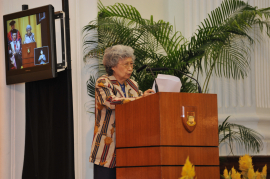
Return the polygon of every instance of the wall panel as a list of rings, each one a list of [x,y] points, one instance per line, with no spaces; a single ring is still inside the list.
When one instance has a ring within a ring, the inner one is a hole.
[[[269,53],[270,45],[270,41],[266,34],[259,36],[259,29],[255,28],[254,32],[250,35],[255,38],[259,38],[261,42],[251,45],[252,49],[250,53],[250,64],[250,70],[247,77],[238,80],[222,78],[213,75],[209,83],[209,93],[218,93],[218,99],[219,121],[222,122],[227,116],[231,116],[229,122],[238,123],[255,129],[264,136],[265,147],[261,154],[265,154],[269,155],[269,143],[270,133],[265,130],[262,123],[270,125],[270,108],[269,110],[270,92],[269,88],[270,80],[270,58],[270,51]],[[221,4],[222,0],[194,0],[190,1],[183,1],[175,2],[168,7],[172,8],[177,4],[178,6],[182,5],[186,8],[182,13],[180,21],[183,20],[185,25],[183,33],[184,36],[189,39],[203,20],[207,17],[207,13],[209,13]],[[250,0],[249,3],[253,6],[258,6],[259,8],[270,7],[270,2],[267,0],[259,0],[261,1]],[[229,149],[224,147],[221,151],[221,155],[225,155],[229,153]],[[203,76],[198,78],[203,86],[204,78]],[[240,154],[245,151],[239,149],[235,150]],[[171,24],[174,19],[170,19]],[[183,29],[178,27],[178,30]],[[200,6],[199,8],[195,6]]]

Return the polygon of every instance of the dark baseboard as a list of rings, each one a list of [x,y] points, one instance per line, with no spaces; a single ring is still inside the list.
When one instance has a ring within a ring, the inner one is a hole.
[[[229,171],[233,166],[237,171],[241,171],[239,169],[239,157],[241,156],[228,156],[226,157],[220,157],[220,172],[222,175],[225,168],[225,166],[228,170]],[[258,169],[260,173],[261,172],[263,167],[264,167],[266,163],[267,167],[267,179],[270,179],[270,156],[252,156],[252,159],[255,173]]]

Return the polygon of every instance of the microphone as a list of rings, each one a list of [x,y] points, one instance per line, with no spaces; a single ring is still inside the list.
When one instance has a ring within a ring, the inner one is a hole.
[[[202,93],[200,85],[198,81],[194,78],[179,70],[165,67],[160,67],[158,68],[152,68],[151,71],[162,71],[162,70],[166,71],[164,70],[172,70],[177,71],[186,76],[194,80],[194,82],[195,80],[198,86],[198,92],[201,93]],[[146,71],[150,71],[149,69],[146,69]]]
[[[147,67],[147,65],[144,65],[142,66],[136,70],[137,73],[141,71]]]
[[[164,70],[169,70],[169,68],[165,67],[160,67],[156,68],[152,68],[152,71],[164,71],[162,70],[166,71]],[[148,67],[147,69],[145,70],[149,72],[150,71]]]
[[[155,87],[156,93],[159,92],[158,86],[156,80],[156,79],[151,69],[148,65],[144,65],[142,66],[138,69],[136,71],[137,73],[141,71],[147,67],[147,70],[150,71],[151,71],[151,73],[154,79],[155,83]]]

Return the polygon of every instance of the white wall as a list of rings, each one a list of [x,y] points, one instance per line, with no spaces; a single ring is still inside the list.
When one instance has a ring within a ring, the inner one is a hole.
[[[154,21],[163,20],[168,21],[169,16],[168,11],[168,1],[171,1],[169,0],[127,0],[101,0],[101,1],[104,6],[113,5],[116,3],[122,3],[136,7],[141,14],[142,17],[145,18],[150,19],[150,15],[154,15]]]
[[[5,84],[5,66],[3,62],[5,61],[1,60],[3,64],[1,65],[0,66],[0,97],[0,146],[0,178],[10,178],[11,164],[11,155],[10,153],[11,145],[10,141],[11,137],[11,123],[10,121],[11,117],[10,112],[11,114],[11,91],[10,87],[6,87],[6,86],[2,84]],[[0,28],[0,33],[2,41],[2,43],[0,43],[0,58],[4,60],[4,53],[3,28]],[[4,8],[6,4],[4,1],[0,1],[0,12],[2,17],[2,12],[4,12]],[[0,18],[0,24],[3,24],[3,20],[4,19]]]
[[[269,100],[270,95],[269,86],[270,81],[269,74],[270,65],[269,60],[270,55],[268,50],[270,39],[264,35],[261,43],[256,43],[251,47],[254,49],[251,53],[251,58],[250,71],[247,77],[243,80],[237,80],[220,78],[213,76],[209,85],[210,88],[209,93],[214,93],[218,94],[218,102],[219,122],[222,122],[227,116],[231,115],[229,122],[237,123],[256,130],[264,136],[264,149],[257,155],[270,155],[270,132],[268,131],[266,126],[270,126],[270,104]],[[211,10],[219,6],[222,0],[218,0],[214,1],[210,0],[206,1],[202,0],[195,0],[191,1],[184,1],[185,9],[185,16],[189,11],[190,15],[184,17],[186,26],[184,34],[188,37],[190,37],[199,24]],[[252,6],[256,6],[260,8],[270,7],[270,2],[266,0],[257,1],[255,0],[250,0],[249,2]],[[224,145],[220,145],[220,155],[226,155],[230,153],[229,149]],[[235,147],[234,154],[241,155],[245,154],[246,152],[240,148]],[[259,33],[257,29],[253,35]]]
[[[70,0],[70,6],[71,38],[72,60],[72,64],[73,72],[72,70],[73,84],[73,96],[74,118],[74,125],[75,159],[75,165],[76,179],[89,179],[93,178],[93,164],[89,162],[89,158],[90,154],[92,139],[93,138],[94,118],[90,118],[90,113],[88,113],[88,103],[91,99],[87,94],[86,86],[86,82],[90,75],[89,65],[84,64],[83,59],[82,35],[81,31],[83,27],[96,18],[97,14],[97,0]]]
[[[1,178],[10,178],[10,156],[10,126],[10,121],[6,119],[8,119],[10,115],[10,103],[11,105],[10,96],[10,91],[7,87],[3,87],[2,83],[3,84],[5,84],[5,70],[4,65],[0,65],[0,74],[0,99],[1,97],[0,104],[0,155],[0,174]],[[4,43],[2,43],[4,42],[0,43],[0,49],[1,59],[4,59],[4,49]],[[4,12],[4,5],[5,5],[4,1],[0,1],[0,11],[2,16],[2,12]],[[3,28],[0,28],[0,34],[3,34]],[[0,19],[0,23],[3,24],[3,21],[1,17]],[[3,39],[3,35],[1,35],[1,39]]]

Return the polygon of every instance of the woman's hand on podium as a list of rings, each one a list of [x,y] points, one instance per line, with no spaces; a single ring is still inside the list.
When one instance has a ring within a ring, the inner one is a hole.
[[[146,90],[142,96],[135,98],[137,99],[141,99],[139,98],[145,97],[151,95],[155,93],[154,90],[150,89]]]

